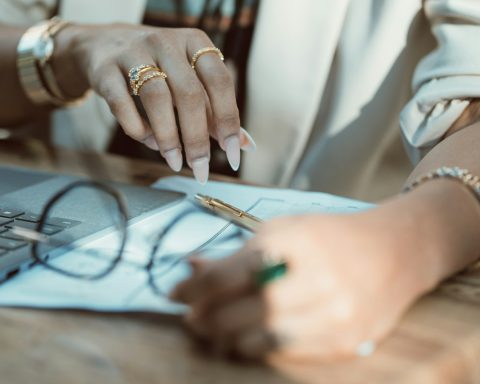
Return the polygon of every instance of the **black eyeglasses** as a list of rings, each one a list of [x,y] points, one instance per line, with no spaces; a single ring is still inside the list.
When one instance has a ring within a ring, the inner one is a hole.
[[[31,242],[31,255],[35,262],[50,270],[68,277],[90,281],[101,279],[110,274],[124,259],[128,237],[128,212],[126,200],[120,192],[108,185],[97,181],[78,181],[70,184],[56,193],[45,205],[35,229],[15,228],[14,230],[18,235]],[[182,221],[187,220],[190,216],[204,210],[192,203],[169,220],[159,231],[154,233],[151,240],[146,261],[140,268],[145,270],[149,287],[157,295],[164,296],[168,293],[162,287],[162,282],[180,263],[193,256],[201,256],[202,252],[207,250],[211,253],[217,247],[229,241],[237,239],[242,242],[246,235],[245,230],[228,221],[199,245],[185,252],[168,252],[165,246],[165,241],[171,233]],[[75,195],[87,193],[91,202],[96,201],[97,217],[104,223],[105,233],[100,233],[93,239],[89,238],[79,241],[74,238],[74,227],[70,236],[66,232],[50,235],[45,234],[53,218],[60,216],[65,217],[70,205],[68,199],[75,199]],[[65,258],[59,256],[68,253]]]
[[[162,253],[162,246],[169,232],[183,220],[192,214],[199,212],[199,208],[191,207],[183,211],[165,226],[157,235],[153,243],[150,253],[148,262],[145,268],[148,273],[148,283],[154,293],[164,296],[166,293],[161,288],[159,284],[167,274],[173,270],[178,265],[182,262],[193,256],[198,256],[202,255],[202,251],[207,250],[212,251],[212,245],[218,246],[231,240],[236,239],[243,240],[245,235],[245,231],[239,227],[235,226],[232,222],[228,222],[205,241],[190,251],[185,253]],[[229,232],[229,228],[233,229]]]

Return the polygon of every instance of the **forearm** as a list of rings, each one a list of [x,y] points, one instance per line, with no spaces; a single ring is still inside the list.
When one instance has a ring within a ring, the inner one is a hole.
[[[44,113],[46,111],[33,105],[26,96],[20,83],[17,71],[16,61],[17,53],[17,46],[20,39],[25,30],[25,28],[0,25],[0,83],[2,86],[0,88],[0,126],[12,126],[23,123],[34,118],[37,114]]]

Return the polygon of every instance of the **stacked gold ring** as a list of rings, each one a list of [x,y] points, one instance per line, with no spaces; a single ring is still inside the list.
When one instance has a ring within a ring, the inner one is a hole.
[[[205,47],[196,51],[192,57],[190,65],[191,65],[192,69],[196,69],[195,68],[196,63],[200,57],[204,54],[209,53],[213,53],[217,54],[222,61],[224,60],[224,57],[222,53],[219,48],[215,47]]]
[[[143,64],[132,67],[128,73],[130,87],[133,95],[137,95],[138,96],[142,86],[148,81],[155,78],[160,78],[164,80],[168,77],[165,72],[164,72],[158,67],[154,65],[146,64]]]

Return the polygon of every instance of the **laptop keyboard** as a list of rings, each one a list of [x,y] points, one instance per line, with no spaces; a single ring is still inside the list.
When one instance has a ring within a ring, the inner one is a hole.
[[[11,231],[14,226],[28,229],[35,230],[40,219],[40,214],[2,207],[0,210],[0,257],[7,255],[11,252],[19,249],[28,245],[30,243]],[[80,221],[57,217],[53,217],[47,219],[42,229],[42,233],[48,236],[52,236],[64,230],[75,226],[81,223]]]

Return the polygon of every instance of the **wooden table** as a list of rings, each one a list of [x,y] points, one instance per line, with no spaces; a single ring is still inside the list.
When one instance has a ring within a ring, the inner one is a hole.
[[[0,309],[0,383],[70,383],[210,383],[214,384],[259,383],[390,383],[433,383],[437,384],[480,383],[480,274],[445,284],[435,292],[420,300],[408,313],[391,337],[383,343],[373,356],[329,365],[317,363],[302,364],[286,361],[278,361],[270,367],[229,362],[206,356],[194,348],[178,323],[157,315],[106,314],[85,312],[14,309]],[[147,185],[162,176],[170,174],[164,166],[149,162],[129,160],[121,157],[50,149],[39,142],[0,142],[0,159],[3,164],[14,164],[39,169],[98,176],[115,180]]]

